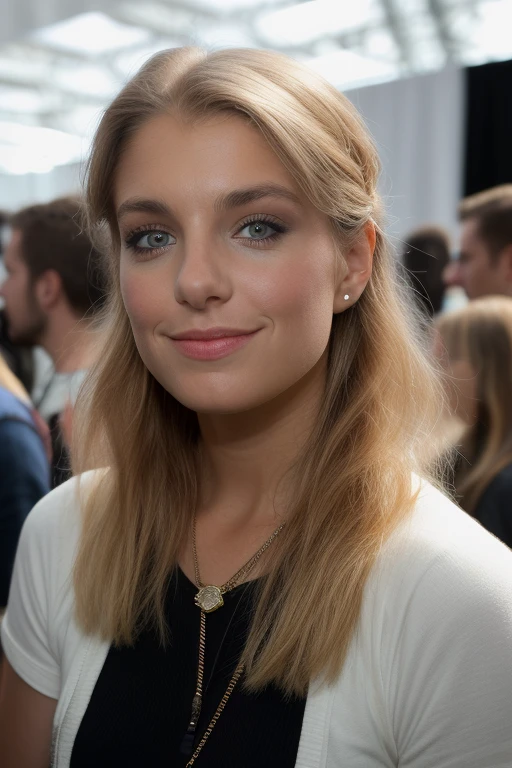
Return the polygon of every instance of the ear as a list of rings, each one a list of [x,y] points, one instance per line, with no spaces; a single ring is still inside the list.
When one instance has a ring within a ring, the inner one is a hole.
[[[351,246],[348,252],[344,254],[344,269],[340,269],[334,298],[333,313],[337,314],[357,302],[364,290],[371,276],[374,252],[376,243],[376,227],[373,221],[369,221]]]
[[[49,269],[42,273],[37,279],[34,286],[35,294],[41,309],[48,311],[52,309],[58,303],[62,296],[62,280],[59,274],[54,270]]]

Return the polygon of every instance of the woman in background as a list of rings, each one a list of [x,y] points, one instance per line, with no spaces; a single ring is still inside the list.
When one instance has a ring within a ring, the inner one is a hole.
[[[443,362],[451,412],[464,424],[455,476],[455,487],[459,503],[487,529],[512,548],[512,299],[505,297],[485,297],[471,302],[465,307],[440,317],[437,322],[439,353]]]
[[[22,384],[11,371],[0,354],[0,611],[6,606],[12,569],[18,540],[23,523],[30,510],[50,489],[50,472],[47,452],[49,445],[49,435],[43,421],[34,411],[29,396]]]
[[[439,403],[438,383],[412,332],[394,277],[394,262],[383,233],[376,152],[354,108],[335,88],[295,61],[269,51],[176,49],[158,54],[129,83],[105,113],[94,144],[87,197],[91,226],[110,230],[111,293],[103,349],[73,426],[75,470],[104,467],[67,482],[42,501],[29,517],[21,539],[2,636],[7,660],[0,700],[0,750],[5,768],[106,768],[203,768],[506,768],[512,753],[512,553],[429,484],[431,434]]]

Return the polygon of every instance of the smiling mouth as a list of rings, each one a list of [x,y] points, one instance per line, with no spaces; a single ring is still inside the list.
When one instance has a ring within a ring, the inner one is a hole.
[[[220,359],[229,355],[247,345],[260,330],[248,331],[237,329],[212,328],[204,331],[196,330],[185,331],[170,338],[173,345],[186,357],[193,359],[206,361]]]

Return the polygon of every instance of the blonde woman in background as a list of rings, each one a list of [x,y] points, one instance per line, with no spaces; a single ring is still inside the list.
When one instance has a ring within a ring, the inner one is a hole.
[[[317,75],[284,56],[264,51],[175,49],[156,55],[114,100],[99,126],[89,167],[88,212],[91,228],[108,226],[111,236],[111,290],[105,347],[82,400],[74,430],[76,472],[104,465],[59,488],[33,511],[24,530],[2,634],[8,659],[0,706],[0,746],[4,768],[83,767],[198,766],[338,768],[506,768],[512,753],[512,554],[429,484],[431,434],[440,398],[438,383],[411,330],[394,279],[376,187],[379,166],[374,147],[350,103]]]
[[[455,489],[461,506],[510,547],[512,547],[512,299],[504,297],[487,297],[472,301],[464,308],[440,317],[437,323],[440,351],[446,373],[446,381],[452,414],[459,418],[463,426],[455,477]]]

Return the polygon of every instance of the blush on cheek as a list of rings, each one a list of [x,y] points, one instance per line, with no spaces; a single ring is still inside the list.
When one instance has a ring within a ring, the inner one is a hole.
[[[120,281],[121,292],[125,308],[133,328],[141,330],[151,326],[155,311],[155,305],[154,296],[149,285],[138,275],[121,270]]]

